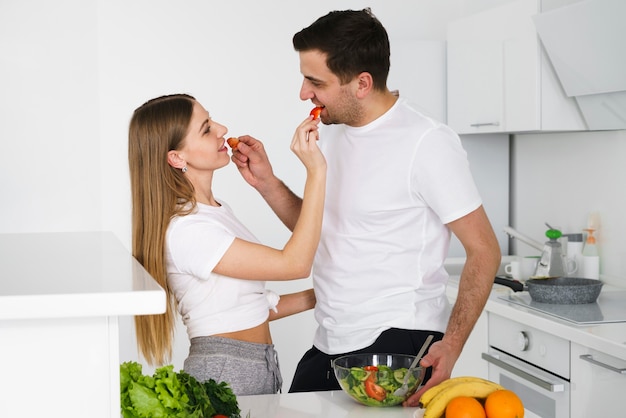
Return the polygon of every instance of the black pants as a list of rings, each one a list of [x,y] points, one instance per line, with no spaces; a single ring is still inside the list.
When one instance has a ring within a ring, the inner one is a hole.
[[[392,328],[383,332],[372,345],[356,351],[348,353],[329,355],[322,352],[314,346],[309,350],[305,354],[298,364],[289,392],[301,392],[318,391],[341,390],[331,365],[332,360],[346,354],[367,353],[383,353],[406,354],[415,356],[430,333],[434,335],[433,342],[443,339],[443,333],[431,331],[411,330]],[[423,382],[424,383],[430,378],[430,368],[426,370]]]

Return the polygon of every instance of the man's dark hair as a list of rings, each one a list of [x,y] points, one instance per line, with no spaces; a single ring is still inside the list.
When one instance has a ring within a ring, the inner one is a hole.
[[[372,13],[370,9],[357,10],[333,11],[318,19],[313,23],[293,36],[293,45],[296,51],[301,51],[319,50],[327,55],[327,66],[339,79],[343,85],[362,72],[369,72],[372,76],[375,90],[385,90],[390,66],[390,46],[387,32],[381,23]]]

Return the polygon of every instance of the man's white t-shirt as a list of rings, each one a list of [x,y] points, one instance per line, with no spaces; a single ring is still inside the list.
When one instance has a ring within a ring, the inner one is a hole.
[[[477,209],[482,203],[470,172],[466,154],[457,135],[448,127],[421,114],[400,98],[388,112],[366,126],[356,128],[343,125],[332,125],[321,129],[319,143],[328,164],[327,188],[322,237],[316,256],[313,271],[314,286],[317,297],[315,317],[319,325],[313,344],[327,354],[345,353],[371,345],[383,330],[391,328],[444,331],[449,317],[449,305],[444,293],[448,276],[443,266],[449,246],[450,231],[445,225]]]

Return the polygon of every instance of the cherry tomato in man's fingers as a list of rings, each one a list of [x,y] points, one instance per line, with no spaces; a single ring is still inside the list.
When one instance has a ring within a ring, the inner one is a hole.
[[[239,142],[238,138],[232,137],[230,138],[228,138],[227,141],[228,145],[234,150],[236,149]]]
[[[316,119],[320,118],[320,116],[321,112],[323,108],[324,107],[318,106],[311,110],[310,115],[314,117],[314,119]]]

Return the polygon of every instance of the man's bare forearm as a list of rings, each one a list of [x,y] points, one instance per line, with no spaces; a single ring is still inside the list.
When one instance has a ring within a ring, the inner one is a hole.
[[[259,186],[257,189],[261,195],[278,217],[289,230],[293,231],[299,217],[302,204],[302,199],[294,193],[279,179],[274,177],[273,181],[263,186]]]

